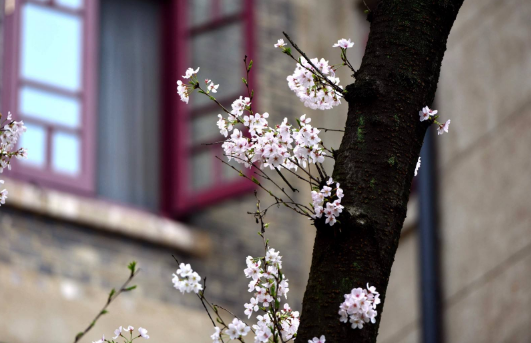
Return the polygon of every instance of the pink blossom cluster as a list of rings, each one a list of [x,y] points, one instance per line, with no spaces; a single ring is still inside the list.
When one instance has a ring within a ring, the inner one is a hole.
[[[124,343],[131,343],[134,339],[141,338],[148,339],[151,337],[146,333],[149,331],[144,328],[140,327],[138,330],[138,335],[133,335],[134,327],[130,326],[126,327],[121,326],[113,332],[115,335],[112,340],[107,339],[106,340],[104,334],[101,339],[92,343],[115,343],[118,338],[123,338]]]
[[[188,68],[185,73],[182,77],[186,79],[190,79],[188,86],[180,80],[177,81],[177,92],[179,95],[181,100],[188,105],[190,92],[196,87],[198,81],[196,76],[200,68],[198,68],[195,70],[192,68]],[[217,93],[217,89],[219,88],[219,84],[216,86],[212,80],[206,79],[205,81],[207,92],[206,90],[206,94],[211,93]]]
[[[257,315],[257,324],[253,325],[255,333],[255,342],[268,342],[277,329],[275,328],[280,328],[280,334],[283,340],[287,341],[293,338],[297,331],[300,323],[299,315],[299,311],[293,311],[287,303],[284,304],[283,309],[280,308],[280,302],[283,295],[286,299],[289,291],[288,279],[281,273],[282,265],[282,256],[272,248],[268,248],[265,257],[255,258],[248,256],[246,260],[247,267],[244,271],[246,277],[252,279],[249,284],[249,292],[254,292],[254,296],[250,298],[250,302],[244,305],[245,309],[245,313],[250,319],[254,312],[263,311],[264,315]]]
[[[243,99],[239,98],[233,105],[232,114],[226,119],[219,115],[218,125],[220,132],[226,136],[233,129],[230,138],[223,143],[222,147],[230,162],[232,158],[248,167],[254,164],[261,168],[266,167],[279,169],[284,168],[296,171],[299,166],[306,167],[308,163],[324,163],[325,150],[320,144],[319,130],[309,124],[311,120],[304,115],[298,121],[298,127],[289,124],[286,117],[281,124],[274,127],[269,126],[267,119],[270,115],[266,112],[262,114],[257,113],[246,115],[241,119],[243,112],[250,104],[246,102],[248,98]],[[242,131],[233,127],[240,122],[249,128],[251,138],[244,136]]]
[[[447,120],[445,123],[441,123],[437,121],[438,116],[437,115],[438,111],[430,109],[428,106],[425,106],[420,112],[419,110],[420,122],[430,119],[432,116],[433,118],[434,123],[438,125],[437,129],[438,135],[442,135],[444,132],[448,132],[449,127],[451,120]]]
[[[0,132],[0,173],[2,173],[5,168],[11,169],[11,158],[15,157],[19,159],[27,158],[27,150],[24,148],[15,149],[18,141],[21,136],[26,130],[23,121],[13,121],[11,113],[9,111],[6,119],[2,121]],[[0,206],[5,203],[8,193],[7,189],[3,189],[0,193]],[[4,181],[0,179],[0,184],[4,184]],[[0,120],[2,116],[0,113]]]
[[[216,326],[215,328],[215,332],[210,336],[214,343],[221,343],[222,341],[221,335],[226,334],[231,340],[235,339],[239,339],[247,335],[251,328],[242,321],[236,318],[235,317],[226,330],[222,332],[220,328]]]
[[[320,338],[316,337],[315,336],[312,340],[308,340],[308,343],[324,343],[326,342],[324,334],[323,336],[322,334]]]
[[[201,283],[201,278],[198,273],[193,271],[193,270],[189,264],[180,263],[179,268],[173,276],[172,280],[174,287],[183,293],[189,293],[193,291],[196,294],[204,288]]]
[[[358,328],[362,330],[364,323],[375,323],[377,314],[376,307],[381,301],[375,287],[368,284],[366,289],[358,288],[352,289],[351,293],[344,295],[345,300],[339,307],[340,321],[345,323],[349,321],[353,329]]]
[[[340,99],[342,95],[335,90],[320,77],[315,75],[316,71],[304,57],[300,57],[300,61],[297,65],[293,74],[287,77],[288,85],[291,90],[294,91],[297,96],[303,102],[305,106],[313,109],[326,110],[330,109],[341,104]],[[334,68],[326,60],[314,58],[310,60],[327,79],[331,83],[341,88],[339,78],[336,77]]]
[[[312,206],[315,213],[312,217],[315,218],[321,218],[324,214],[326,218],[325,223],[332,226],[336,223],[336,219],[342,212],[344,208],[341,204],[341,200],[344,195],[339,183],[336,183],[334,189],[334,180],[330,177],[325,186],[320,190],[317,189],[311,192],[312,200]],[[337,198],[332,201],[333,197]]]

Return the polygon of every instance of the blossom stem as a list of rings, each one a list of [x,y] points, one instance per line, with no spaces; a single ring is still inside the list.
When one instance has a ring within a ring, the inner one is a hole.
[[[288,181],[280,171],[276,167],[275,169],[276,173],[282,178],[285,183],[289,186],[293,193],[294,192],[299,192],[298,189],[294,188]]]
[[[97,321],[103,314],[107,313],[106,309],[122,292],[127,290],[127,286],[131,281],[138,273],[141,270],[139,269],[132,268],[130,274],[128,278],[116,293],[112,292],[109,296],[106,303],[93,320],[84,331],[77,334],[75,338],[74,343],[78,342],[85,334],[93,328]]]

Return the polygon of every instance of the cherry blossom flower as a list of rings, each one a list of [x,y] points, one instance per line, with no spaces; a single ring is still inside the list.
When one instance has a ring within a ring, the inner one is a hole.
[[[119,327],[119,328],[114,331],[115,336],[112,338],[116,340],[117,338],[121,336],[122,328],[122,326]]]
[[[421,157],[419,157],[417,162],[414,174],[414,176],[417,176],[418,170],[420,169],[421,163]]]
[[[189,100],[189,98],[188,87],[180,80],[178,80],[177,83],[177,92],[179,95],[182,101],[188,104]]]
[[[438,135],[442,135],[444,132],[448,132],[449,124],[450,124],[450,120],[447,120],[444,124],[440,124],[437,129],[438,133]]]
[[[147,330],[144,328],[141,327],[137,330],[139,331],[139,335],[143,338],[145,339],[149,339],[150,337],[151,336],[147,335],[148,330]]]
[[[217,85],[216,85],[211,81],[210,80],[210,84],[207,85],[208,92],[217,93],[217,89],[219,88],[219,84]]]
[[[100,340],[92,342],[93,343],[105,343],[105,337],[103,334],[102,337]]]
[[[286,46],[286,44],[283,39],[279,39],[277,43],[275,44],[274,45],[275,48],[279,48],[279,47],[281,48],[285,46]]]
[[[193,271],[190,264],[188,264],[180,263],[179,269],[177,270],[177,274],[183,277],[186,277],[192,274],[193,272]]]
[[[26,132],[26,128],[23,121],[13,121],[12,115],[9,111],[7,117],[0,125],[0,174],[5,169],[11,170],[11,158],[14,157],[18,159],[27,158],[27,150],[24,148],[15,149],[18,141],[22,134]],[[5,203],[8,193],[9,192],[5,189],[0,192],[0,206]],[[0,179],[0,184],[4,184],[4,181]],[[0,118],[3,116],[0,113]]]
[[[255,299],[254,297],[250,299],[250,303],[244,305],[246,309],[244,312],[248,316],[249,319],[253,313],[254,310],[254,312],[258,311],[259,308],[257,299]]]
[[[0,191],[0,207],[3,203],[4,205],[7,198],[8,192],[6,189],[2,189],[4,190]],[[3,184],[3,179],[2,182]]]
[[[338,42],[331,47],[339,47],[343,49],[351,48],[354,46],[354,42],[350,42],[352,41],[349,39],[348,40],[343,38],[343,39],[338,40]]]
[[[197,74],[200,68],[199,67],[195,70],[192,68],[188,68],[186,71],[185,75],[181,77],[188,79],[193,75]]]
[[[311,118],[307,117],[309,118],[306,118],[306,114],[302,115],[300,118],[300,122],[303,124],[309,124],[311,122]]]
[[[437,114],[439,112],[436,110],[432,110],[427,106],[426,106],[420,111],[419,112],[420,120],[421,122],[426,120],[430,118],[430,116],[433,116]]]
[[[214,329],[215,329],[215,332],[210,336],[213,341],[213,343],[220,343],[220,328],[216,326]]]
[[[315,337],[311,340],[308,340],[308,343],[325,343],[325,336],[323,335],[319,338]]]

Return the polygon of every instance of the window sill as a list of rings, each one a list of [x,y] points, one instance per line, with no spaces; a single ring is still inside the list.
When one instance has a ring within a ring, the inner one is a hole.
[[[3,178],[7,189],[9,193],[6,205],[35,213],[92,227],[96,229],[119,234],[175,249],[196,256],[205,256],[210,249],[210,240],[207,234],[194,229],[182,223],[176,222],[150,213],[97,199],[93,199],[41,187],[12,179]]]

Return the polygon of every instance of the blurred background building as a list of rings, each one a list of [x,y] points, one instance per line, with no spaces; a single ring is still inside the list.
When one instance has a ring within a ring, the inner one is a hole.
[[[29,158],[2,175],[9,193],[8,203],[0,211],[0,342],[67,342],[87,326],[103,305],[110,290],[126,280],[128,262],[135,259],[142,270],[134,282],[140,287],[120,297],[82,342],[90,342],[122,325],[145,326],[154,342],[210,342],[211,325],[196,298],[173,289],[170,278],[176,267],[172,254],[189,263],[203,276],[207,276],[207,297],[240,314],[249,297],[243,269],[245,256],[262,252],[257,223],[247,212],[255,210],[254,186],[215,159],[220,146],[201,144],[221,139],[215,124],[219,110],[194,93],[188,107],[179,102],[175,83],[188,67],[201,67],[199,75],[221,85],[216,97],[227,105],[245,92],[240,79],[244,75],[243,56],[255,60],[250,82],[256,93],[254,105],[258,112],[269,112],[273,122],[308,114],[319,127],[342,128],[346,117],[347,104],[323,113],[305,108],[289,90],[285,78],[296,66],[272,46],[287,31],[309,55],[340,61],[332,45],[338,38],[352,38],[357,44],[348,52],[354,67],[360,64],[369,30],[363,1],[140,0],[4,0],[5,13],[1,22],[2,39],[1,111],[11,111],[29,127],[20,145],[29,149]],[[452,121],[449,135],[428,138],[392,273],[379,338],[384,343],[429,342],[531,342],[531,205],[530,201],[531,141],[531,2],[524,0],[466,0],[450,36],[434,107]],[[271,245],[281,251],[290,285],[289,303],[299,311],[309,269],[314,234],[309,222],[282,208],[269,214]],[[338,148],[341,136],[323,132],[325,139]],[[352,81],[346,69],[339,72],[343,86]],[[310,197],[305,189],[295,196],[303,202]],[[264,203],[270,202],[266,194],[258,193]]]

